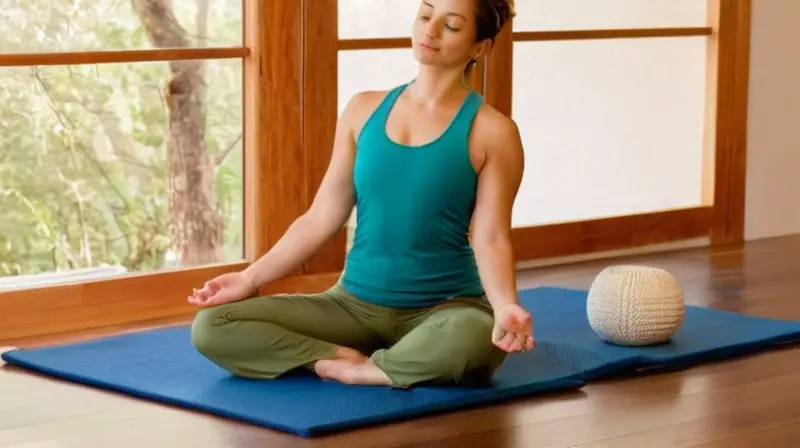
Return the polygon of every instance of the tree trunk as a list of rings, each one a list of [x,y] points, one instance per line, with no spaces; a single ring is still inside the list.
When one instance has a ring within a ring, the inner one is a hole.
[[[165,97],[169,113],[168,157],[170,177],[172,234],[173,243],[181,265],[187,265],[217,262],[220,258],[224,223],[214,208],[213,199],[213,181],[215,161],[205,153],[205,113],[204,109],[205,87],[203,65],[202,61],[171,61],[170,66],[172,76],[165,87]],[[190,46],[190,40],[185,30],[177,20],[170,6],[170,0],[131,0],[134,9],[144,27],[152,44],[160,48],[184,48]]]

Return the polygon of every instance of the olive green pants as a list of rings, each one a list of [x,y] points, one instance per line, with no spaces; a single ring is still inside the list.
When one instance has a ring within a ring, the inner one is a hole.
[[[490,305],[485,298],[454,299],[435,307],[420,309],[394,309],[381,307],[362,301],[337,285],[324,292],[307,295],[285,294],[248,299],[199,311],[192,326],[192,342],[199,352],[217,365],[238,376],[271,379],[319,360],[333,358],[337,345],[353,348],[368,356],[384,371],[396,388],[407,388],[421,384],[465,384],[476,385],[487,382],[505,359],[506,353],[492,345],[491,334],[494,321]]]

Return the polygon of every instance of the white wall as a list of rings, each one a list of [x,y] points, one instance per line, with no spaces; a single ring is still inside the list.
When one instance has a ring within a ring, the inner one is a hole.
[[[800,142],[800,26],[800,0],[753,0],[750,85],[749,89],[747,181],[745,236],[748,240],[800,232]]]

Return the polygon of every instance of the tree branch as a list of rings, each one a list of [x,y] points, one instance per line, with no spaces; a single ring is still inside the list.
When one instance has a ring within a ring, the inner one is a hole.
[[[224,161],[227,157],[241,140],[243,136],[242,136],[241,132],[220,154],[216,162],[216,167],[221,166]]]

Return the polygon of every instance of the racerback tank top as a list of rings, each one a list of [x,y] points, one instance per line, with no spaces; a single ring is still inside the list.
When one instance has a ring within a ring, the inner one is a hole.
[[[449,298],[484,295],[468,234],[476,199],[477,175],[470,161],[468,144],[473,121],[483,102],[482,97],[474,91],[470,92],[445,131],[436,139],[418,146],[401,145],[390,139],[386,132],[387,119],[399,96],[409,84],[404,84],[391,90],[368,118],[357,139],[354,172],[354,183],[356,198],[356,228],[352,247],[347,257],[341,284],[346,290],[363,300],[379,305],[394,308],[421,308],[435,305]]]

